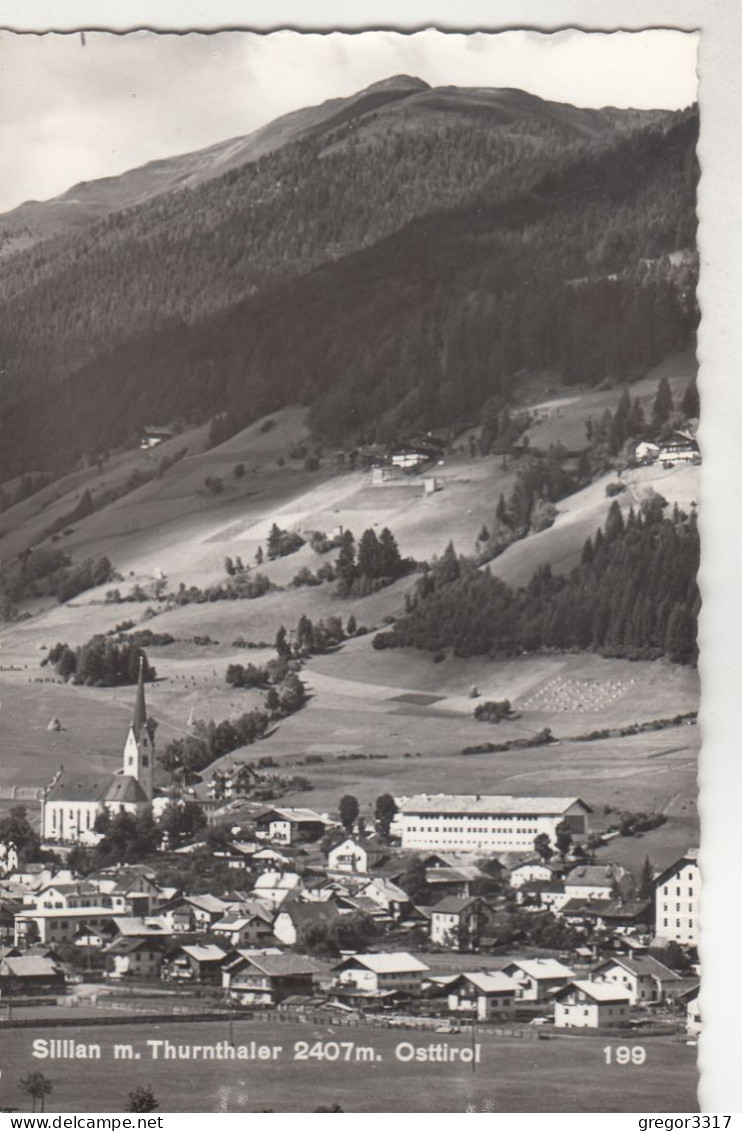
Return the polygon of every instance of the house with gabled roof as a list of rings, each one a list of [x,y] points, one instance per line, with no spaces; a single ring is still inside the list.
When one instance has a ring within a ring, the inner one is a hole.
[[[604,909],[611,906],[614,901],[609,899],[597,899],[571,898],[561,905],[556,913],[561,918],[577,927],[582,927],[589,931],[602,928],[602,913]]]
[[[128,916],[117,916],[112,919],[117,937],[134,938],[162,938],[169,939],[173,933],[167,920],[162,916],[148,918]]]
[[[214,923],[210,930],[213,935],[231,947],[258,947],[273,939],[273,924],[274,914],[266,905],[257,901],[250,901],[239,905],[227,912],[223,918]]]
[[[630,1019],[630,996],[627,990],[611,983],[583,980],[573,980],[554,993],[555,1008],[554,1023],[557,1028],[590,1028],[617,1027],[626,1024]]]
[[[127,979],[159,979],[169,940],[154,937],[142,938],[128,938],[120,936],[105,948],[106,969],[110,978],[114,980]]]
[[[250,951],[242,950],[237,957],[227,961],[223,967],[222,984],[229,992],[230,997],[237,998],[241,1003],[269,1006],[278,1004],[291,995],[311,996],[314,982],[319,973],[319,966],[307,957],[290,953]]]
[[[302,886],[301,876],[294,872],[287,872],[267,871],[258,876],[253,887],[253,897],[262,901],[274,909],[279,908],[289,895],[298,892]]]
[[[487,877],[476,864],[463,864],[444,866],[426,867],[426,882],[433,891],[434,898],[441,899],[447,896],[466,898],[472,895],[474,885]]]
[[[58,965],[51,958],[35,955],[22,955],[18,957],[9,957],[0,959],[0,993],[1,997],[25,994],[38,994],[64,990],[64,976]]]
[[[620,898],[609,903],[602,911],[602,920],[606,930],[632,930],[636,932],[648,932],[653,918],[653,907],[651,899],[624,899]]]
[[[516,889],[527,883],[540,881],[547,882],[557,879],[572,866],[558,861],[547,861],[540,857],[521,861],[510,868],[509,877],[510,886]]]
[[[430,940],[434,944],[460,951],[471,950],[478,946],[482,935],[489,922],[493,919],[492,910],[481,897],[464,897],[448,896],[430,908]]]
[[[568,900],[563,881],[553,878],[549,880],[530,880],[522,882],[516,889],[517,902],[526,909],[531,908],[544,908],[556,913]]]
[[[640,957],[615,956],[607,959],[594,968],[590,975],[592,980],[619,986],[627,992],[632,1005],[662,1002],[673,985],[681,982],[680,976],[650,955]]]
[[[420,991],[423,976],[430,968],[416,957],[406,952],[349,954],[331,968],[336,989],[347,992],[374,995],[388,991],[416,994]]]
[[[411,900],[405,891],[394,882],[382,876],[378,876],[369,880],[358,888],[354,895],[369,899],[393,918],[398,919],[405,914],[411,904]]]
[[[568,984],[575,976],[575,972],[557,959],[519,959],[511,961],[502,968],[502,973],[512,979],[518,987],[518,997],[524,1001],[549,1001],[555,991]]]
[[[327,872],[342,872],[360,874],[366,874],[378,867],[388,856],[388,850],[377,843],[360,837],[350,836],[330,849],[327,855]]]
[[[312,901],[292,898],[286,900],[281,906],[273,924],[273,933],[276,939],[285,945],[292,946],[298,942],[302,932],[311,926],[320,925],[328,925],[336,921],[339,915],[338,908],[334,900]]]
[[[221,985],[221,973],[227,952],[216,944],[202,945],[193,945],[189,944],[177,947],[169,953],[162,966],[161,976],[163,980],[170,982]]]
[[[700,982],[696,982],[677,996],[677,1002],[685,1008],[686,1033],[689,1038],[697,1038],[702,1030],[702,1021],[699,998]]]
[[[445,989],[449,1011],[460,1013],[475,1014],[479,1020],[488,1020],[496,1016],[503,1017],[512,1016],[520,993],[518,983],[500,971],[477,971],[461,973],[446,983]]]
[[[256,835],[277,844],[290,845],[300,842],[315,841],[321,837],[329,826],[333,823],[312,809],[295,807],[276,807],[265,811],[256,817]]]
[[[628,876],[627,868],[614,863],[604,864],[579,864],[572,868],[564,879],[565,902],[570,899],[586,900],[591,899],[613,901],[618,884]]]
[[[194,931],[207,931],[229,911],[231,904],[220,898],[207,893],[200,895],[182,895],[158,908],[158,916],[174,934],[186,933]]]

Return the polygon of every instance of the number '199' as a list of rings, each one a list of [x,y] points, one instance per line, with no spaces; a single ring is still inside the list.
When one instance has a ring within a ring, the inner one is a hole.
[[[639,1066],[645,1063],[647,1056],[646,1049],[641,1046],[613,1046],[609,1045],[604,1047],[605,1064],[609,1064],[615,1063],[622,1066],[631,1065]]]

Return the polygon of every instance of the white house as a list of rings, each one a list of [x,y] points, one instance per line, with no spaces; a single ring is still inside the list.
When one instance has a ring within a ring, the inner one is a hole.
[[[302,932],[310,927],[319,925],[326,926],[338,919],[338,908],[333,900],[323,901],[313,901],[291,898],[283,902],[273,924],[273,934],[278,941],[288,946],[293,946],[298,942]]]
[[[311,960],[301,955],[281,953],[273,948],[260,951],[243,950],[227,959],[222,970],[222,986],[228,990],[230,997],[239,999],[243,1004],[276,1005],[289,996],[297,994],[308,996],[312,993],[314,980],[318,974],[318,966]]]
[[[649,441],[642,440],[635,446],[635,458],[640,461],[647,463],[653,462],[658,458],[660,451],[659,445]]]
[[[586,1028],[613,1027],[621,1025],[630,1020],[630,999],[628,991],[609,983],[574,980],[555,993],[555,1014],[554,1019],[556,1027]]]
[[[554,991],[568,984],[575,976],[574,971],[556,959],[524,959],[512,961],[502,968],[502,973],[512,980],[517,986],[520,999],[526,1001],[549,1001]]]
[[[434,944],[460,950],[468,950],[478,945],[482,933],[492,916],[492,911],[480,897],[461,898],[449,895],[430,909],[430,940]]]
[[[447,984],[447,1001],[450,1012],[475,1013],[479,1020],[487,1020],[495,1016],[512,1016],[519,993],[519,985],[501,971],[463,973]]]
[[[659,961],[650,956],[631,958],[617,957],[607,959],[596,967],[591,974],[592,980],[607,983],[621,988],[627,992],[632,1005],[663,1001],[667,984],[680,981],[679,976]]]
[[[501,851],[522,852],[532,850],[535,837],[544,834],[555,842],[557,825],[563,825],[576,840],[584,839],[589,833],[588,816],[592,810],[580,799],[573,797],[518,797],[510,795],[421,795],[397,798],[398,812],[394,827],[398,829],[403,849],[476,851],[482,853]]]
[[[509,880],[510,886],[516,890],[525,884],[532,882],[551,882],[555,876],[555,871],[544,859],[533,859],[521,862],[510,869]]]
[[[572,899],[583,900],[611,900],[619,883],[627,874],[626,869],[620,865],[609,863],[605,864],[581,864],[571,869],[564,881],[565,902]]]
[[[678,996],[678,1001],[685,1005],[686,1013],[686,1032],[689,1038],[697,1038],[700,1034],[702,1030],[702,1021],[699,1001],[700,983],[698,983]]]
[[[396,952],[392,953],[362,954],[351,955],[343,959],[332,968],[336,987],[348,991],[358,991],[369,994],[378,994],[387,991],[399,991],[413,994],[419,991],[423,975],[429,968],[425,963],[407,952]]]
[[[254,885],[252,894],[257,899],[262,901],[272,908],[278,908],[290,893],[298,890],[302,884],[301,878],[296,872],[281,872],[267,871],[259,875]]]
[[[289,808],[283,807],[266,810],[256,818],[256,837],[266,839],[276,844],[287,846],[302,841],[313,841],[322,836],[326,829],[332,822],[313,810],[305,808]]]
[[[110,926],[112,912],[109,908],[95,907],[82,910],[45,910],[16,914],[14,921],[14,944],[19,945],[30,945],[36,942],[46,944],[63,942],[72,939],[81,925],[100,926],[105,927]]]
[[[359,897],[370,900],[380,908],[395,918],[400,917],[412,902],[404,890],[390,880],[383,877],[375,877],[358,888],[355,894]]]
[[[211,933],[225,943],[234,948],[249,946],[260,946],[273,939],[273,915],[265,906],[255,902],[241,904],[239,908],[230,912],[211,926]]]
[[[367,874],[376,862],[386,855],[385,851],[377,845],[356,837],[348,837],[328,852],[327,861],[327,872],[344,872],[360,874]]]
[[[654,881],[655,897],[655,928],[657,936],[686,945],[697,945],[698,939],[700,885],[701,879],[697,861],[697,848],[687,850],[682,858],[663,871]]]

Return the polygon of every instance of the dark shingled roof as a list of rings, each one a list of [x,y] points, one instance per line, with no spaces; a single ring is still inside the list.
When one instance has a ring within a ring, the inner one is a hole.
[[[105,794],[105,800],[122,803],[147,803],[148,799],[142,787],[135,777],[127,775],[112,775],[109,786]]]
[[[109,774],[84,773],[74,774],[65,772],[61,774],[46,795],[46,802],[63,801],[103,801],[115,775]]]
[[[300,955],[284,953],[276,955],[255,955],[245,959],[249,964],[269,976],[289,976],[307,974],[315,976],[318,972],[318,967],[312,960]]]
[[[289,915],[295,927],[302,927],[308,924],[323,923],[338,917],[337,907],[330,901],[319,902],[299,901],[285,901],[279,910],[279,915],[285,913]]]
[[[431,908],[432,913],[458,914],[472,904],[482,902],[476,897],[466,897],[464,898],[451,896],[443,899]]]

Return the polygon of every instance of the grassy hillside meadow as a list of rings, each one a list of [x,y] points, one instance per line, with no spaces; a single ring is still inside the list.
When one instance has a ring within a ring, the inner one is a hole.
[[[685,727],[626,738],[461,757],[462,746],[536,735],[546,725],[561,740],[605,727],[674,716],[697,707],[698,688],[696,671],[664,662],[648,663],[574,655],[522,656],[498,663],[478,658],[434,661],[429,653],[373,650],[370,633],[306,664],[303,675],[311,696],[308,706],[247,753],[297,765],[309,754],[326,759],[301,771],[313,780],[315,791],[289,799],[331,811],[343,792],[357,793],[365,812],[380,792],[447,791],[579,794],[599,809],[670,807],[674,821],[636,841],[611,844],[611,851],[642,857],[648,850],[659,865],[697,838],[695,811],[697,729]],[[215,449],[204,452],[204,430],[179,437],[148,454],[130,451],[51,485],[3,515],[0,522],[8,531],[0,544],[6,557],[31,543],[53,518],[74,508],[82,490],[120,489],[133,472],[186,445],[191,454],[154,479],[84,519],[58,541],[76,561],[106,553],[124,578],[115,585],[125,594],[136,583],[148,587],[161,570],[174,591],[180,582],[205,586],[224,579],[224,557],[239,555],[250,566],[272,523],[304,532],[391,527],[403,554],[430,560],[451,538],[458,552],[471,553],[482,523],[490,523],[499,494],[511,491],[515,472],[497,456],[473,459],[459,449],[434,471],[442,489],[427,497],[420,486],[373,487],[369,471],[334,471],[328,459],[312,474],[286,453],[307,436],[303,409],[278,412],[266,431],[259,422]],[[155,601],[106,605],[104,585],[61,606],[48,596],[28,603],[29,618],[0,628],[0,784],[43,785],[62,761],[69,770],[116,768],[134,702],[132,688],[94,689],[62,685],[48,668],[40,668],[45,649],[62,640],[74,646],[125,621],[174,635],[176,643],[147,650],[159,678],[148,690],[148,706],[160,724],[159,745],[186,731],[190,718],[224,718],[258,705],[260,693],[233,690],[223,681],[227,664],[265,661],[271,652],[234,647],[236,637],[271,644],[279,626],[339,614],[373,630],[400,612],[414,575],[364,599],[339,600],[332,584],[275,591],[259,599],[193,604],[166,611]],[[576,565],[584,541],[606,520],[608,475],[559,504],[555,525],[512,546],[489,567],[511,584],[524,584],[537,565],[550,560],[556,572]],[[650,487],[687,509],[698,493],[697,467],[624,472],[623,506],[637,505]],[[618,390],[572,394],[568,412],[551,415],[532,431],[550,428],[549,442],[568,442],[572,418],[598,414],[618,401]],[[336,554],[318,555],[308,547],[260,567],[276,585],[287,586],[304,565],[313,571]],[[520,718],[494,726],[473,720],[472,685],[483,699],[510,699]],[[689,374],[678,359],[673,392],[681,395]],[[225,490],[215,496],[204,487],[205,478],[222,477]],[[384,754],[385,760],[336,760],[351,754]],[[652,397],[658,375],[653,373],[642,384],[644,395]],[[45,730],[52,715],[62,721],[62,732]],[[245,463],[245,476],[234,478],[234,464]],[[209,635],[212,644],[196,644],[193,637]]]

